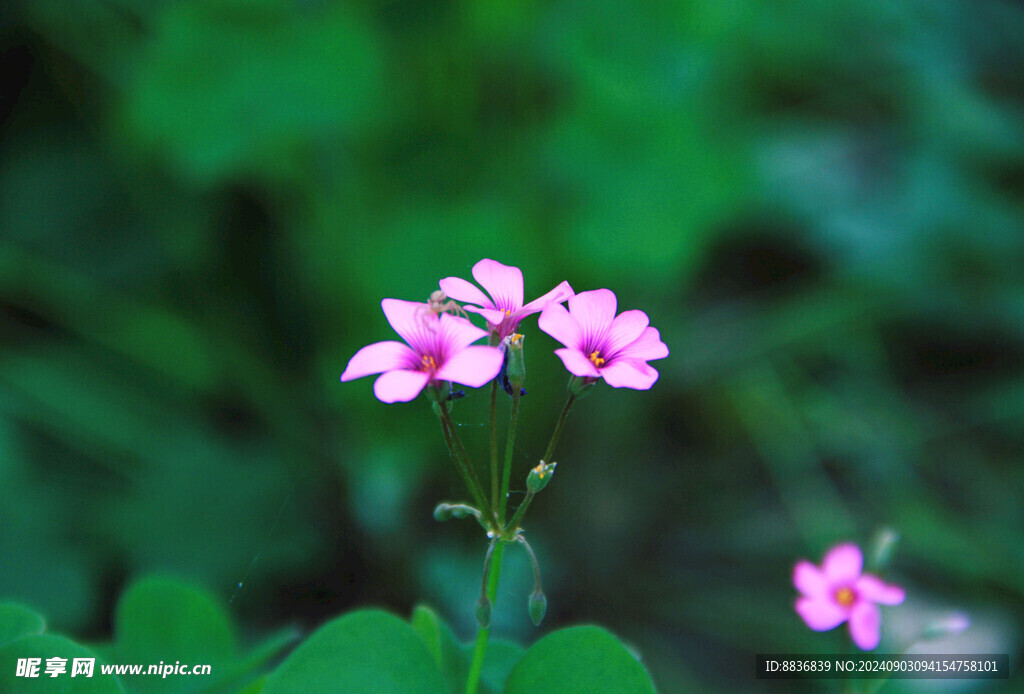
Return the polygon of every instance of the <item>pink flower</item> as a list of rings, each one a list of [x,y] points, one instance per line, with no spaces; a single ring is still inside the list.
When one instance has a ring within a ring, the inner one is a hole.
[[[569,310],[559,304],[550,304],[543,311],[538,321],[539,328],[566,346],[555,351],[569,371],[576,376],[593,379],[602,378],[613,387],[625,387],[643,390],[651,388],[659,376],[658,372],[647,364],[647,360],[664,358],[669,355],[668,347],[661,341],[658,330],[649,326],[649,319],[644,312],[637,310],[626,311],[616,316],[617,302],[615,294],[606,288],[578,293],[569,299]]]
[[[496,376],[504,358],[497,347],[469,345],[488,334],[465,319],[444,313],[438,315],[428,310],[427,304],[384,298],[381,305],[389,324],[408,344],[395,341],[378,342],[362,348],[351,359],[341,377],[342,382],[377,373],[383,374],[374,383],[374,392],[377,398],[385,403],[406,402],[413,399],[429,384],[452,381],[474,387],[482,386]]]
[[[877,604],[896,605],[904,602],[905,592],[903,588],[885,583],[875,576],[862,573],[863,557],[860,548],[854,544],[847,543],[836,546],[825,555],[820,569],[808,561],[802,560],[795,565],[792,582],[802,595],[796,600],[795,609],[810,629],[817,631],[830,630],[848,620],[850,634],[855,644],[863,650],[871,650],[877,647],[880,637],[880,611]]]
[[[467,305],[463,307],[466,311],[477,313],[485,318],[492,332],[496,332],[498,341],[513,333],[522,319],[541,310],[551,302],[562,303],[574,294],[570,285],[564,281],[547,293],[524,306],[524,284],[521,270],[489,259],[484,259],[473,265],[472,275],[483,288],[489,293],[490,297],[468,281],[457,277],[449,277],[441,280],[439,285],[444,294],[459,301],[469,302],[476,305]]]

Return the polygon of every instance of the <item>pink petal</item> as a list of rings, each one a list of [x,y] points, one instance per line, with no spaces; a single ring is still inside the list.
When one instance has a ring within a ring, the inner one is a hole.
[[[643,312],[638,310],[627,310],[615,317],[608,332],[608,339],[604,349],[609,355],[614,355],[624,347],[637,340],[642,334],[649,324],[648,316]]]
[[[384,341],[365,346],[358,351],[350,360],[345,370],[341,376],[341,381],[348,381],[368,375],[399,369],[407,368],[416,363],[418,359],[416,353],[405,344],[395,341]]]
[[[487,336],[487,332],[475,326],[466,319],[448,314],[441,314],[438,331],[434,335],[438,348],[432,352],[441,352],[433,356],[444,356],[453,355],[464,349],[474,342]]]
[[[640,390],[650,389],[659,377],[657,370],[638,360],[616,358],[600,369],[600,375],[610,386],[618,388],[625,387]]]
[[[797,590],[807,597],[823,597],[829,595],[830,587],[824,575],[820,569],[809,561],[802,560],[795,565],[793,573],[793,583]]]
[[[467,305],[463,308],[468,312],[471,312],[483,316],[486,321],[493,325],[500,325],[507,315],[504,311],[495,309],[481,308]]]
[[[489,307],[493,307],[493,303],[481,290],[471,283],[461,278],[455,277],[449,277],[439,281],[439,286],[442,292],[449,298],[464,302],[469,302],[485,308]]]
[[[859,547],[851,543],[847,543],[836,546],[827,552],[822,563],[823,572],[833,586],[844,584],[853,584],[861,574],[863,562],[863,556]]]
[[[576,376],[585,377],[587,376],[597,378],[601,375],[590,360],[583,356],[579,350],[568,348],[555,349],[555,354],[561,359],[569,372]]]
[[[475,264],[472,270],[473,276],[482,287],[488,292],[497,308],[515,310],[521,308],[523,304],[523,277],[520,268],[505,265],[496,261],[488,259],[484,259]]]
[[[433,342],[432,334],[437,328],[437,316],[429,311],[426,302],[413,302],[387,298],[382,300],[381,305],[386,318],[393,329],[412,347],[414,351],[422,353],[426,351],[426,346]]]
[[[574,292],[568,282],[564,281],[553,289],[540,297],[526,304],[519,313],[524,317],[542,310],[548,303],[562,303],[574,295]]]
[[[849,623],[850,634],[855,644],[863,650],[872,650],[877,647],[880,640],[880,612],[877,606],[869,602],[861,601],[854,606],[850,614]]]
[[[670,355],[667,346],[661,341],[659,331],[652,327],[646,327],[638,338],[618,351],[616,357],[623,358],[639,359],[644,361],[664,358]]]
[[[470,346],[449,357],[442,366],[435,374],[435,378],[439,380],[452,381],[472,387],[479,387],[496,377],[501,368],[503,361],[503,355],[498,347],[484,346]]]
[[[582,332],[579,324],[575,317],[560,304],[551,302],[542,312],[538,320],[538,325],[540,329],[563,344],[568,348],[580,350],[582,341]]]
[[[375,396],[384,403],[405,402],[413,400],[422,390],[429,380],[429,374],[423,371],[401,370],[385,372],[375,381],[374,388]]]
[[[584,341],[593,341],[603,338],[614,318],[617,305],[617,301],[614,293],[607,289],[599,289],[578,293],[569,299],[569,311],[578,322],[582,331]]]
[[[802,597],[796,600],[795,609],[810,629],[817,631],[825,631],[834,628],[847,619],[847,612],[831,600]]]
[[[901,587],[884,583],[881,579],[869,574],[865,574],[858,579],[855,585],[855,592],[864,600],[874,603],[889,605],[896,605],[902,603],[905,598],[905,590]]]

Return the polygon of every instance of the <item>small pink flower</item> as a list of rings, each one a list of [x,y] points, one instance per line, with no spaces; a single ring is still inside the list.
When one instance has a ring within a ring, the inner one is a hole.
[[[669,355],[668,347],[661,341],[658,330],[649,326],[649,319],[644,312],[637,310],[624,311],[616,317],[617,301],[615,294],[606,288],[578,293],[569,299],[569,310],[554,302],[544,309],[538,321],[539,328],[566,346],[555,351],[569,371],[576,376],[593,379],[602,378],[613,387],[625,387],[643,390],[651,388],[660,375],[646,361],[663,358]]]
[[[825,555],[820,569],[806,560],[799,561],[794,568],[793,583],[802,595],[796,600],[795,609],[810,629],[817,631],[826,631],[848,621],[850,634],[855,644],[862,650],[871,650],[877,647],[880,637],[880,611],[877,604],[896,605],[904,602],[905,592],[903,588],[885,583],[875,576],[862,573],[863,556],[859,546],[848,543],[835,546]]]
[[[377,373],[382,373],[373,386],[377,398],[386,403],[411,401],[429,384],[451,381],[478,388],[495,378],[502,365],[503,356],[499,348],[488,346],[470,346],[474,341],[486,336],[486,332],[472,325],[468,320],[443,313],[439,316],[426,309],[427,304],[384,298],[381,305],[389,324],[408,344],[395,341],[383,341],[363,347],[351,359],[341,377],[342,382]]]
[[[521,270],[489,259],[484,259],[473,265],[472,276],[489,293],[490,297],[468,281],[457,277],[449,277],[441,280],[439,285],[444,294],[459,301],[470,302],[477,305],[467,305],[463,307],[466,311],[477,313],[485,318],[491,331],[496,333],[499,341],[514,333],[521,320],[527,316],[540,311],[551,302],[562,303],[574,294],[570,285],[564,281],[547,293],[524,306],[524,284]]]

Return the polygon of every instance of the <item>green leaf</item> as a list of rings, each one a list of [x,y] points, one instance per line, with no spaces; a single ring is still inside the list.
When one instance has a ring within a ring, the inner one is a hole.
[[[230,660],[235,654],[235,639],[229,619],[220,604],[205,592],[174,579],[153,577],[141,580],[127,590],[117,607],[115,621],[117,655],[120,662],[146,664],[182,662],[188,664],[211,664],[215,673],[217,666]],[[141,678],[132,680],[132,688],[141,691],[168,691],[196,685],[181,679],[176,681]]]
[[[505,686],[505,694],[560,694],[566,692],[586,692],[590,694],[653,694],[655,689],[646,671],[638,661],[612,634],[598,627],[584,626],[564,629],[552,633],[535,643],[512,671]]]
[[[442,631],[445,627],[436,613],[429,607],[422,605],[418,605],[414,608],[410,622],[413,629],[421,639],[438,666],[442,668]]]
[[[341,692],[384,694],[442,694],[446,692],[443,678],[429,651],[411,626],[397,617],[379,610],[361,610],[334,620],[318,630],[292,653],[268,678],[263,694],[289,694],[293,692],[334,694]]]
[[[475,645],[473,641],[462,645],[445,622],[430,607],[419,605],[414,609],[411,621],[413,627],[433,656],[443,675],[449,691],[460,692],[464,690]],[[480,694],[497,694],[501,692],[509,673],[526,651],[514,643],[498,640],[489,640],[485,655],[479,690]]]
[[[499,694],[504,691],[505,684],[511,671],[523,658],[527,650],[516,644],[502,640],[489,640],[481,673],[481,694]],[[473,645],[471,642],[465,649],[467,663],[472,659]]]
[[[117,677],[101,674],[99,659],[94,662],[93,677],[78,675],[71,677],[74,658],[96,658],[96,654],[85,647],[60,636],[49,634],[33,634],[11,642],[0,648],[0,691],[30,694],[34,692],[73,694],[124,694]],[[19,677],[16,670],[18,659],[40,658],[39,677]],[[53,658],[66,659],[65,672],[54,677],[46,675],[46,661]]]
[[[0,606],[0,646],[25,636],[42,633],[45,628],[45,621],[41,616],[32,610],[20,604],[11,602],[2,602]]]

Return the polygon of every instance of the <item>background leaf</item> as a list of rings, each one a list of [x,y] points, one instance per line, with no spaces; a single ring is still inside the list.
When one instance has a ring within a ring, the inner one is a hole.
[[[45,628],[45,621],[41,616],[29,608],[17,603],[3,602],[0,606],[0,646],[25,636],[42,633]]]
[[[60,636],[49,634],[36,634],[19,639],[0,648],[0,662],[3,666],[0,670],[0,691],[26,693],[59,691],[68,694],[124,694],[117,676],[100,674],[100,660],[95,660],[92,678],[81,675],[71,676],[74,658],[97,658],[96,654],[87,648]],[[16,677],[16,663],[19,658],[40,658],[39,678]],[[47,658],[66,658],[65,672],[54,677],[45,674]]]
[[[635,656],[631,653],[610,633],[598,627],[583,626],[564,629],[551,633],[535,643],[511,672],[504,690],[506,694],[554,694],[562,692],[592,692],[596,694],[653,694],[655,690],[646,672]]]
[[[446,691],[443,678],[429,652],[411,626],[394,616],[378,610],[362,610],[348,614],[324,625],[299,646],[269,677],[263,690],[264,694],[283,694],[299,691],[315,694],[345,691],[381,694],[442,694]]]

